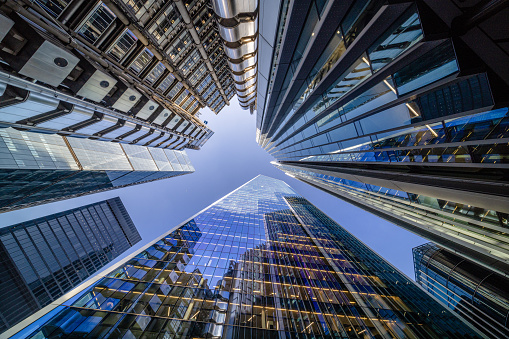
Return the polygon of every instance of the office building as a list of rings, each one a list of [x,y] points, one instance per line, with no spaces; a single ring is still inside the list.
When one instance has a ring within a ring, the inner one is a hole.
[[[0,334],[6,330],[54,301],[80,284],[125,251],[142,239],[119,198],[118,197],[6,227],[0,228],[0,299]]]
[[[507,232],[509,207],[508,156],[509,119],[507,94],[509,90],[508,51],[504,38],[508,33],[506,19],[509,9],[503,1],[475,1],[462,2],[453,0],[395,1],[362,0],[350,1],[283,1],[277,2],[261,1],[261,9],[271,7],[269,13],[280,18],[272,21],[272,30],[264,35],[268,44],[258,48],[257,119],[257,142],[277,160],[276,166],[290,175],[395,223],[443,247],[459,253],[481,264],[490,264],[501,274],[509,274],[509,236]]]
[[[155,1],[99,1],[61,0],[14,1],[8,0],[0,5],[0,61],[0,124],[22,129],[45,133],[58,133],[66,135],[171,149],[199,149],[213,133],[198,117],[200,108],[208,107],[217,115],[235,94],[232,79],[210,5],[205,0]]]
[[[94,193],[177,176],[195,172],[185,151],[181,151],[118,143],[62,136],[57,134],[47,134],[22,131],[12,128],[0,128],[0,213],[22,208]]]
[[[504,338],[509,337],[509,278],[498,274],[487,268],[479,265],[454,253],[439,247],[432,243],[427,243],[413,249],[416,281],[426,290],[464,318],[490,338]]]
[[[94,337],[137,338],[439,338],[479,338],[478,334],[457,316],[430,296],[404,275],[298,194],[285,182],[262,176],[258,176],[132,255],[107,272],[101,274],[38,314],[38,318],[20,324],[6,333],[12,338]]]

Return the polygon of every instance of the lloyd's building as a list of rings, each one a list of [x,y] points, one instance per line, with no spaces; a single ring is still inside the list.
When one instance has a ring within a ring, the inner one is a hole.
[[[509,276],[509,145],[508,95],[509,91],[508,7],[505,2],[440,0],[406,1],[363,0],[349,1],[283,1],[260,1],[256,111],[257,115],[257,142],[276,159],[275,165],[289,175],[384,218],[441,246],[505,276]]]
[[[225,52],[215,24],[214,13],[207,1],[84,1],[77,0],[45,1],[8,1],[0,4],[0,212],[109,189],[190,173],[194,171],[187,158],[186,150],[199,150],[214,133],[199,118],[201,108],[208,107],[217,115],[235,94],[234,81],[228,67]]]

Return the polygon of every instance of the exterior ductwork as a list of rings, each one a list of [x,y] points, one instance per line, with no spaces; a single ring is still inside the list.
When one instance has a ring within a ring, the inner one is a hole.
[[[249,109],[252,113],[256,106],[257,47],[258,25],[258,0],[212,0],[213,9],[217,16],[218,28],[219,34],[223,41],[225,53],[229,59],[228,62],[236,86],[238,99],[242,108]]]
[[[242,57],[246,55],[255,53],[257,50],[257,43],[258,39],[256,37],[254,41],[250,41],[240,44],[225,44],[224,47],[225,54],[230,58],[233,59],[241,59]],[[234,45],[236,46],[231,46]]]

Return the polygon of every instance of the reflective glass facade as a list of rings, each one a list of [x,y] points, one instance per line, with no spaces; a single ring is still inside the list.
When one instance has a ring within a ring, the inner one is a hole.
[[[80,284],[119,255],[142,239],[119,198],[114,198],[100,202],[6,227],[0,228],[0,299],[0,334],[6,330],[54,301]]]
[[[509,336],[509,279],[456,254],[439,247],[432,243],[427,243],[413,249],[416,280],[426,290],[464,318],[490,338],[505,338]]]
[[[106,143],[95,140],[66,137],[54,134],[48,134],[19,131],[12,128],[0,128],[0,212],[7,211],[111,189],[192,173],[194,169],[185,151],[180,151],[117,143]]]
[[[47,314],[31,324],[22,324],[12,332],[14,338],[92,337],[97,338],[396,338],[477,338],[477,334],[450,311],[433,299],[413,282],[299,195],[283,181],[258,176],[135,254],[74,293],[69,299],[50,309]]]
[[[502,274],[509,274],[509,193],[508,179],[509,147],[509,111],[505,94],[509,89],[509,77],[501,73],[507,62],[490,63],[485,52],[478,48],[479,41],[490,41],[495,31],[485,31],[486,36],[467,39],[468,33],[451,36],[455,28],[451,21],[461,21],[473,14],[459,9],[448,0],[438,9],[431,1],[398,3],[374,0],[361,0],[349,2],[331,0],[323,7],[320,1],[312,1],[307,4],[291,4],[281,1],[279,18],[287,23],[285,28],[274,27],[274,45],[271,58],[260,52],[261,64],[272,61],[270,72],[258,74],[268,80],[265,88],[259,88],[257,122],[257,142],[276,159],[276,166],[290,175],[387,219],[444,247],[463,254],[480,263],[491,264]],[[495,28],[502,23],[494,13],[486,13],[482,20],[471,23],[467,31],[476,25]],[[500,46],[493,46],[494,53]]]

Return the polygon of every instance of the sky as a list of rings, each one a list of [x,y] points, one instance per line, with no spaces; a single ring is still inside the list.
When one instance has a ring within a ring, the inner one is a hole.
[[[412,248],[426,242],[426,240],[346,202],[288,176],[270,164],[273,158],[255,142],[256,117],[241,109],[235,96],[229,105],[225,107],[217,116],[208,109],[202,109],[201,121],[208,121],[208,125],[215,133],[199,151],[186,150],[197,172],[181,176],[85,196],[6,213],[0,214],[0,227],[6,226],[114,197],[119,195],[143,239],[121,257],[129,254],[145,245],[251,179],[260,174],[283,180],[291,186],[300,194],[412,279],[414,279]],[[110,266],[122,258],[118,258]]]

